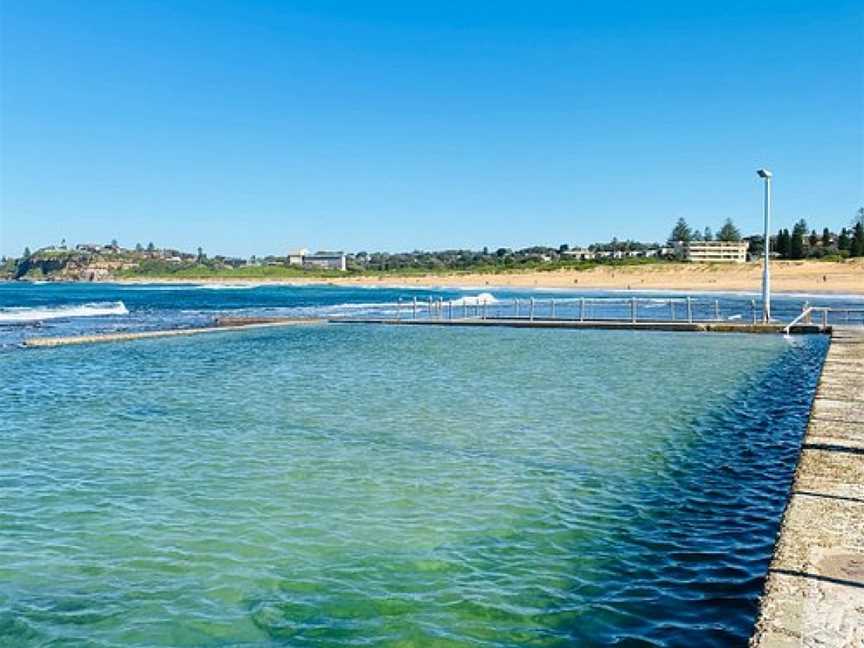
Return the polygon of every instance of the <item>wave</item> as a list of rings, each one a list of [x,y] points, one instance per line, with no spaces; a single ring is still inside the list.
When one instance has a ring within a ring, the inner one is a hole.
[[[476,305],[493,304],[499,301],[495,296],[488,292],[483,292],[476,295],[470,295],[452,301],[453,306],[459,306],[468,305],[472,306]]]
[[[190,287],[195,289],[214,290],[227,290],[248,289],[252,289],[264,286],[266,284],[258,283],[245,283],[241,284],[221,283],[207,283],[203,284],[197,284]]]
[[[122,301],[116,302],[98,302],[72,305],[27,307],[12,307],[0,308],[0,323],[7,322],[26,322],[65,318],[123,315],[130,313]]]

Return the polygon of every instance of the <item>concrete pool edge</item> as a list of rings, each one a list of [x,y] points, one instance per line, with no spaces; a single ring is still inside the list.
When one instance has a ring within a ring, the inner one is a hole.
[[[835,327],[821,372],[787,505],[781,523],[760,603],[759,617],[750,643],[751,647],[772,648],[799,646],[864,646],[864,329]]]
[[[784,326],[779,324],[756,324],[701,321],[688,322],[650,321],[636,322],[617,320],[563,320],[500,318],[464,318],[449,320],[439,319],[417,320],[419,319],[280,317],[246,317],[222,316],[215,319],[212,325],[202,327],[165,329],[87,334],[89,335],[26,338],[21,345],[26,348],[49,347],[124,341],[164,337],[187,336],[209,333],[289,326],[334,324],[439,326],[464,327],[503,327],[508,328],[626,330],[646,331],[779,334],[784,332]],[[831,327],[824,328],[813,324],[798,324],[789,329],[792,334],[830,334]]]

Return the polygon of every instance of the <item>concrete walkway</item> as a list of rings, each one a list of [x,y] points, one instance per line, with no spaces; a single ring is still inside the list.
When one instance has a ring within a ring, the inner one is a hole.
[[[864,329],[835,327],[814,402],[790,499],[785,513],[761,604],[760,616],[750,645],[762,648],[812,646],[861,648],[864,644]]]

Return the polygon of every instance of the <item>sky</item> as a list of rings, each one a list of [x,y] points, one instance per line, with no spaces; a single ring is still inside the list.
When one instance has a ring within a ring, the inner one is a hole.
[[[0,0],[0,254],[19,256],[25,246],[116,240],[233,255],[283,254],[288,248],[386,250],[576,245],[612,239],[664,240],[679,216],[701,229],[731,217],[745,233],[762,231],[762,190],[754,170],[765,165],[775,173],[775,224],[789,227],[801,217],[817,228],[846,226],[864,201],[864,7],[857,1],[568,2],[390,2],[255,0]]]

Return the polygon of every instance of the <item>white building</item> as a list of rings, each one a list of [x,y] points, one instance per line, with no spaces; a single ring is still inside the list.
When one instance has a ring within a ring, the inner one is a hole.
[[[691,241],[689,242],[678,242],[675,247],[683,252],[684,259],[693,262],[734,263],[745,263],[747,259],[748,241]]]
[[[593,260],[595,256],[593,251],[587,248],[573,248],[565,251],[561,254],[564,256],[577,259],[577,260],[582,261]]]
[[[288,265],[302,266],[304,257],[309,256],[309,250],[304,248],[300,248],[302,249],[292,250],[287,253],[287,261]]]
[[[346,256],[343,252],[328,252],[320,251],[314,254],[310,254],[308,249],[303,248],[289,251],[287,255],[287,263],[291,266],[300,266],[306,269],[317,269],[347,271]]]
[[[344,252],[324,252],[320,251],[312,255],[303,256],[302,266],[307,269],[322,269],[343,271],[347,271],[346,258]]]

